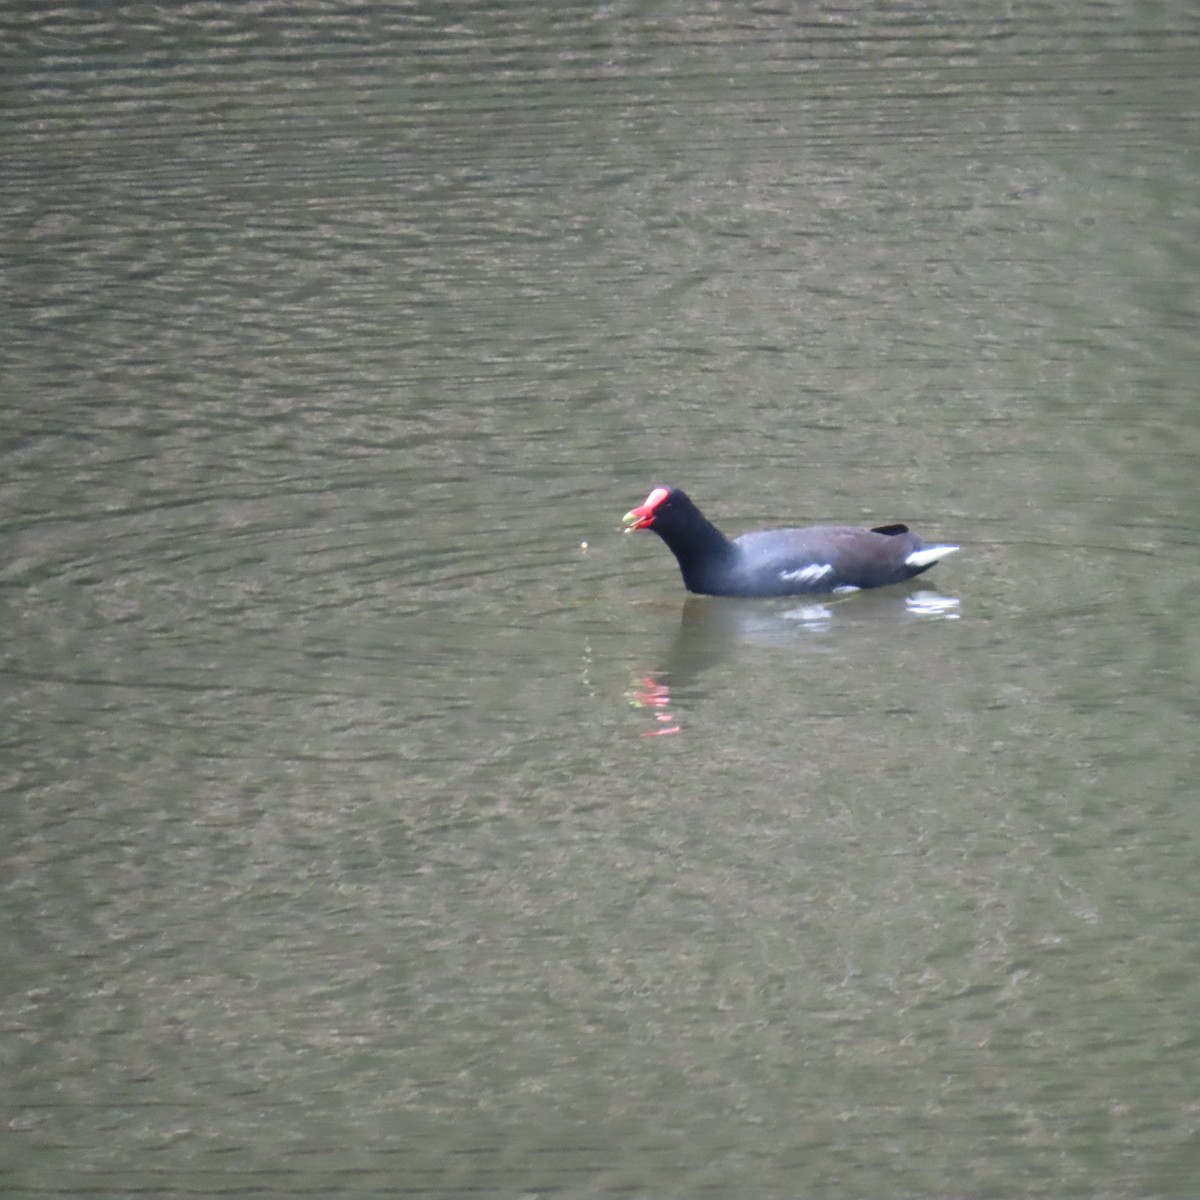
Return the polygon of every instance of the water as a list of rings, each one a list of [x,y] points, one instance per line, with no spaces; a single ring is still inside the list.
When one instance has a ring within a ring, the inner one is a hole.
[[[0,597],[3,625],[0,1184],[6,1196],[163,1194],[1189,1196],[1197,1173],[1196,727],[1195,332],[1200,306],[1199,26],[1189,6],[780,8],[250,5],[61,7],[2,17],[13,93],[4,121]],[[831,603],[685,601],[672,559],[653,535],[619,536],[619,515],[661,482],[682,484],[727,531],[787,522],[900,520],[965,548],[912,586]]]

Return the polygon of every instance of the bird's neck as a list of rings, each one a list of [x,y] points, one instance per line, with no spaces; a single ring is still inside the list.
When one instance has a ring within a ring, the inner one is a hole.
[[[668,530],[660,534],[678,562],[685,585],[693,591],[693,584],[702,584],[711,573],[728,567],[736,557],[737,551],[732,542],[698,511],[685,526]]]

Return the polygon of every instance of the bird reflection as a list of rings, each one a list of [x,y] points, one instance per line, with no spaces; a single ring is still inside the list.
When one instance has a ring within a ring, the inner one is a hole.
[[[659,737],[680,734],[685,726],[679,711],[679,693],[726,656],[736,644],[794,645],[805,634],[833,632],[838,626],[893,620],[928,619],[954,620],[960,617],[960,599],[923,589],[899,593],[893,589],[886,593],[871,592],[821,598],[820,603],[778,605],[744,600],[689,596],[682,606],[679,627],[660,664],[636,674],[625,696],[633,707],[646,713],[648,727],[638,730],[641,737]]]

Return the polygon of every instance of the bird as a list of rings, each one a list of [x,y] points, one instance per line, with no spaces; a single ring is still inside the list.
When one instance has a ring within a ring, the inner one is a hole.
[[[869,529],[839,525],[762,530],[730,539],[711,523],[683,490],[659,485],[623,518],[624,532],[651,530],[659,535],[676,557],[686,589],[701,595],[762,598],[806,594],[850,592],[898,583],[921,574],[961,547],[947,544],[928,545],[902,523],[883,525]]]

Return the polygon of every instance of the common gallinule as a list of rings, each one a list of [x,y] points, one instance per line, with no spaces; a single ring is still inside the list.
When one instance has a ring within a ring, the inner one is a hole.
[[[686,588],[695,593],[722,596],[760,597],[851,591],[897,583],[920,574],[960,547],[942,544],[928,546],[902,523],[867,529],[835,525],[750,532],[730,541],[707,519],[685,493],[678,488],[656,487],[642,504],[625,515],[626,532],[648,528],[658,534],[677,558]]]

